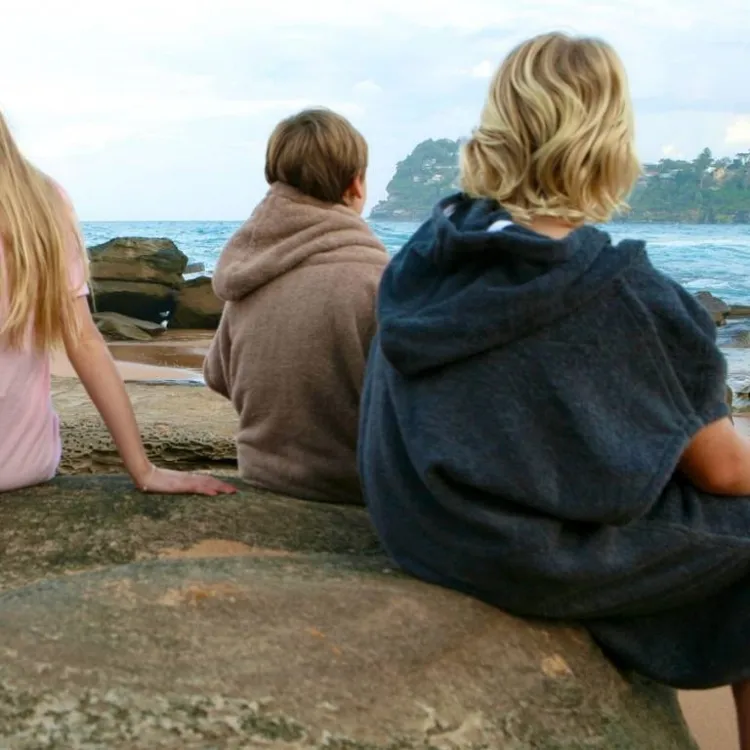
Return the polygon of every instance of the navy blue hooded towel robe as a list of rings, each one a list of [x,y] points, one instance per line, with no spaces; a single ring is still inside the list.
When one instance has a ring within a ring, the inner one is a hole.
[[[718,498],[701,492],[676,471],[679,458],[698,429],[729,414],[725,398],[726,363],[715,343],[715,326],[703,307],[683,288],[653,267],[641,241],[614,243],[606,233],[587,225],[556,241],[514,224],[495,203],[455,195],[445,199],[385,270],[378,301],[379,330],[371,349],[361,409],[359,467],[367,507],[384,546],[402,569],[425,580],[460,590],[520,615],[582,621],[614,659],[654,679],[685,688],[709,687],[750,678],[750,498]]]

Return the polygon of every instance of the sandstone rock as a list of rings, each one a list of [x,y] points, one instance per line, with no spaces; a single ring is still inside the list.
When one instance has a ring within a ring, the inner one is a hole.
[[[94,313],[93,317],[100,332],[109,340],[126,340],[147,341],[162,333],[164,329],[157,323],[132,318],[116,313]]]
[[[150,560],[54,578],[0,595],[3,668],[0,683],[0,745],[25,750],[47,747],[99,750],[191,750],[265,748],[272,750],[569,750],[600,748],[623,750],[693,750],[672,691],[617,672],[580,629],[522,621],[473,600],[388,571],[362,510],[307,503],[252,493],[236,498],[173,498],[139,495],[120,477],[88,479],[67,477],[48,486],[7,494],[0,505],[0,577],[7,583],[14,570],[17,584],[36,576],[159,554],[159,545],[187,546],[203,535],[225,534],[249,547],[244,556],[229,558]]]
[[[126,387],[134,407],[146,448],[153,460],[167,467],[179,469],[207,469],[234,468],[236,464],[236,448],[234,440],[237,418],[231,403],[203,387],[169,385],[163,386],[129,383]],[[123,472],[122,463],[103,423],[79,381],[73,378],[54,378],[52,387],[53,401],[60,417],[63,446],[63,455],[60,470],[64,474],[81,473]]]
[[[0,505],[0,592],[63,574],[157,558],[202,557],[207,552],[218,558],[226,546],[232,556],[288,552],[357,555],[378,560],[378,565],[388,566],[363,508],[313,503],[284,497],[253,488],[234,478],[242,493],[233,496],[203,497],[146,495],[137,491],[127,476],[93,476],[63,476],[48,484],[13,493],[4,493]]]
[[[113,281],[92,279],[93,303],[96,312],[114,312],[125,316],[158,323],[169,319],[175,309],[178,291],[169,286],[150,282],[132,281]]]
[[[729,317],[750,317],[750,305],[730,305]]]
[[[189,263],[184,270],[183,274],[203,273],[205,270],[205,264],[202,262],[197,262],[193,263]]]
[[[206,329],[213,330],[218,327],[224,304],[213,292],[210,277],[202,276],[185,282],[179,294],[175,310],[170,320],[169,327],[173,329]]]
[[[170,239],[151,238],[119,237],[102,244],[89,248],[91,276],[95,280],[136,281],[156,283],[178,289],[182,283],[182,275],[189,260]]]
[[[159,323],[172,314],[176,303],[176,294],[183,282],[182,274],[187,265],[187,258],[169,239],[132,238],[122,237],[89,249],[92,288],[96,310],[100,312],[115,312],[126,316]]]
[[[702,291],[695,295],[696,299],[706,308],[713,318],[715,323],[719,326],[723,325],[730,311],[729,306],[722,300],[706,291]]]

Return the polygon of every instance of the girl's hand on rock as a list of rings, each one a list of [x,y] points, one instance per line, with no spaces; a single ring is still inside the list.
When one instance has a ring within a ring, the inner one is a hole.
[[[237,493],[237,489],[233,486],[207,475],[187,473],[164,469],[152,466],[150,471],[142,481],[135,481],[141,491],[149,493],[174,494],[198,494],[212,496]]]

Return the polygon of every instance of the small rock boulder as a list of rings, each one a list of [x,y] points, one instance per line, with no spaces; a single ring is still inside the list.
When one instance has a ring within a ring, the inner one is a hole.
[[[170,239],[130,238],[124,237],[115,239],[89,249],[91,280],[95,309],[99,312],[114,312],[130,317],[158,323],[170,317],[175,307],[177,294],[183,282],[182,274],[187,265],[188,259]]]
[[[696,299],[702,304],[711,315],[717,326],[723,325],[730,312],[730,307],[721,299],[706,291],[702,291],[695,295]]]
[[[734,348],[745,349],[750,348],[750,318],[734,317],[730,316],[718,332],[717,339],[718,344],[723,348],[734,349]]]
[[[154,238],[118,237],[99,245],[89,248],[91,277],[95,280],[105,280],[150,282],[178,289],[182,286],[182,277],[189,260],[170,239]]]
[[[93,316],[98,329],[108,340],[121,341],[149,341],[163,332],[163,327],[158,323],[131,318],[118,313],[106,312],[96,312]]]
[[[209,277],[203,276],[185,282],[180,291],[174,312],[170,320],[169,327],[173,329],[201,329],[214,330],[218,327],[224,304],[215,294]]]

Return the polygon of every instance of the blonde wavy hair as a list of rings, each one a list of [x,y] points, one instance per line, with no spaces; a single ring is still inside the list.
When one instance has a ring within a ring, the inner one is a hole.
[[[75,293],[70,287],[69,266],[77,259],[70,252],[79,253],[88,279],[88,266],[85,249],[72,208],[57,185],[28,161],[21,153],[11,134],[5,119],[0,114],[0,231],[4,245],[0,254],[0,338],[9,349],[20,349],[27,345],[29,332],[35,349],[46,352],[63,344],[64,335],[76,339],[80,334],[80,325],[75,312]]]
[[[559,32],[534,37],[515,48],[506,58],[492,79],[479,125],[461,151],[461,188],[469,195],[497,200],[519,223],[530,223],[536,216],[557,217],[573,224],[606,221],[617,211],[627,207],[625,200],[641,171],[634,147],[634,122],[626,74],[621,61],[611,46],[597,39],[571,37]]]

